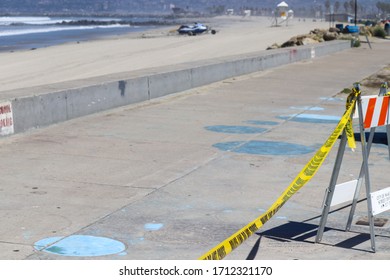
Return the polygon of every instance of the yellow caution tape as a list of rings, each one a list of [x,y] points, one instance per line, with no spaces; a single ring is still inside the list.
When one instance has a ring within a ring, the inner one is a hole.
[[[352,115],[353,115],[355,110],[355,106],[353,106],[352,114],[349,118],[345,128],[345,133],[346,131],[348,145],[352,150],[353,152],[356,148],[356,143],[355,141],[353,127],[352,122]],[[348,110],[352,103],[352,100],[362,93],[359,91],[361,90],[357,87],[354,87],[352,90],[351,94],[347,97],[346,108],[346,110]]]
[[[388,84],[387,82],[383,82],[380,87],[380,90],[379,95],[380,97],[382,93],[383,95],[384,96],[390,96],[390,92],[386,90],[388,90]]]
[[[288,187],[266,212],[260,216],[212,249],[199,258],[199,260],[221,260],[239,246],[274,216],[277,211],[300,189],[313,177],[320,167],[331,150],[338,138],[349,122],[356,103],[357,98],[360,93],[360,90],[354,88],[353,93],[347,101],[347,109],[337,126],[321,148],[317,152]]]

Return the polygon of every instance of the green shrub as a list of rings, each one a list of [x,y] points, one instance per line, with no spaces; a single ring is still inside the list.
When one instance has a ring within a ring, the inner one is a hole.
[[[353,39],[352,42],[352,47],[356,47],[356,48],[361,46],[361,43],[359,39]]]
[[[364,36],[372,36],[371,29],[370,27],[365,26],[361,28],[360,27],[359,34],[359,35]]]
[[[386,36],[386,32],[383,27],[379,26],[376,26],[374,27],[372,32],[373,36],[381,38],[385,38]]]
[[[353,91],[352,90],[348,88],[344,88],[341,92],[341,93],[345,94],[349,94]]]

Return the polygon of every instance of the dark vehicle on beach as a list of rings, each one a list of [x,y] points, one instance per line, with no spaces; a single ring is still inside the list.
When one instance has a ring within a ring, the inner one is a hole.
[[[206,25],[199,23],[195,23],[192,25],[181,25],[177,30],[179,34],[185,34],[191,36],[204,33],[211,31],[212,34],[215,34],[216,32],[215,30],[211,29]]]

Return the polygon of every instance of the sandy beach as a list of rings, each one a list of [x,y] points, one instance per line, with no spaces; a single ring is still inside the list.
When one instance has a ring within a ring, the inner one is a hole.
[[[274,43],[280,44],[294,36],[307,33],[316,28],[329,28],[329,23],[316,21],[309,19],[304,20],[295,19],[291,20],[288,25],[284,24],[278,27],[272,26],[272,19],[265,17],[248,17],[224,16],[209,19],[205,23],[217,31],[217,35],[207,34],[195,36],[178,35],[175,31],[175,27],[164,28],[143,33],[138,33],[84,42],[77,42],[39,49],[0,53],[0,74],[0,99],[1,92],[35,86],[45,85],[130,71],[194,61],[262,51]]]

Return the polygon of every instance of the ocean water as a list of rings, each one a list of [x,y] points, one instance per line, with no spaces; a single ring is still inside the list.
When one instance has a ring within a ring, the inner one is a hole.
[[[107,36],[114,36],[134,32],[142,32],[150,29],[154,29],[160,27],[155,25],[150,25],[124,24],[130,20],[118,18],[95,18],[89,17],[85,18],[75,17],[3,17],[0,17],[0,52],[12,51],[24,49],[33,49],[56,45],[68,42],[80,42]],[[134,21],[145,22],[145,19],[137,19]],[[64,23],[74,23],[72,24],[62,24]],[[88,20],[88,24],[84,23]]]

